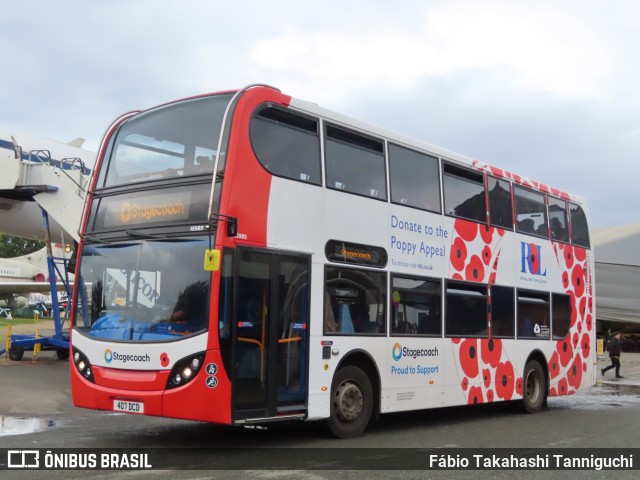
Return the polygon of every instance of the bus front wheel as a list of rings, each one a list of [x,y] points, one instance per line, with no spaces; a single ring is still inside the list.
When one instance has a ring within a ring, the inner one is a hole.
[[[541,410],[545,402],[547,393],[546,376],[542,367],[537,360],[531,360],[526,364],[525,369],[523,383],[523,393],[522,406],[524,411],[528,413],[535,413]]]
[[[338,371],[335,375],[332,383],[330,416],[328,420],[328,425],[333,434],[340,438],[351,438],[360,435],[366,428],[371,418],[373,407],[373,391],[370,379],[364,371],[355,366],[346,366]]]

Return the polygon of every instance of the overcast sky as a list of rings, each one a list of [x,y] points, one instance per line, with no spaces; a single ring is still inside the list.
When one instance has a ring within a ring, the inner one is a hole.
[[[96,150],[106,127],[121,113],[204,92],[238,88],[251,83],[268,83],[285,93],[386,128],[432,143],[585,197],[589,205],[593,228],[640,222],[640,2],[633,0],[397,0],[252,1],[180,0],[23,0],[3,3],[0,24],[0,48],[4,57],[0,86],[0,126],[65,141],[80,137],[87,138],[86,148]]]

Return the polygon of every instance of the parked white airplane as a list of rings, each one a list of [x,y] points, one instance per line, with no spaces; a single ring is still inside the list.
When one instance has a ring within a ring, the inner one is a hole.
[[[24,134],[0,127],[0,232],[24,238],[44,240],[44,231],[41,206],[44,206],[49,214],[50,229],[52,242],[71,243],[76,239],[89,176],[95,162],[96,153],[81,148],[84,140],[79,138],[68,143],[64,143],[37,136]]]
[[[24,134],[0,127],[0,233],[38,240],[45,240],[45,230],[43,221],[42,208],[48,211],[49,231],[51,244],[70,245],[78,238],[78,230],[89,176],[95,162],[95,153],[81,148],[84,141],[79,139],[64,143],[32,135]],[[33,293],[50,293],[49,276],[45,249],[28,255],[9,259],[0,259],[0,306],[18,306]],[[59,258],[66,254],[59,248],[52,253]],[[63,285],[59,282],[57,290],[63,290]]]
[[[26,306],[35,303],[45,303],[48,307],[51,303],[50,294],[50,287],[46,247],[27,255],[10,258],[0,258],[0,309],[12,308]],[[55,258],[69,258],[71,254],[66,252],[61,244],[52,245],[52,253]],[[56,284],[59,292],[64,292],[64,285],[57,277]],[[0,310],[0,316],[8,314],[4,310]],[[69,275],[69,279],[73,280],[73,275]],[[60,272],[63,276],[65,272]]]

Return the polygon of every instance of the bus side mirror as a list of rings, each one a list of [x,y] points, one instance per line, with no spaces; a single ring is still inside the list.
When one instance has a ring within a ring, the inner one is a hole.
[[[205,249],[204,264],[204,271],[218,271],[220,267],[220,250]]]

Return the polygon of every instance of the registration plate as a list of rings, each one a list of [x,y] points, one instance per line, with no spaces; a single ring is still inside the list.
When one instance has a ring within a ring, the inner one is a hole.
[[[113,410],[119,412],[133,413],[144,414],[144,403],[135,401],[121,400],[115,399],[113,405]]]

